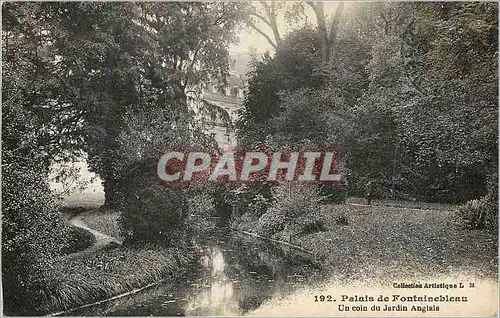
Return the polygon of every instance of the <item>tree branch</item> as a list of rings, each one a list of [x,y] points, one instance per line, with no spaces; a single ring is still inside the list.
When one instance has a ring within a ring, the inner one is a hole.
[[[279,33],[276,17],[275,8],[275,2],[273,1],[271,6],[268,6],[264,1],[260,1],[261,4],[264,8],[269,19],[271,29],[272,29],[275,40],[276,45],[279,46],[281,43],[281,37]]]
[[[264,22],[270,27],[272,28],[271,22],[266,19],[266,18],[254,11],[255,12],[253,12],[249,14],[258,18]]]
[[[256,27],[254,23],[252,22],[248,22],[249,26],[251,27],[264,37],[275,49],[277,48],[277,44],[273,42],[273,40],[263,31]]]
[[[388,34],[389,28],[389,22],[383,13],[384,12],[380,12],[380,15],[385,24],[384,25],[384,30],[386,35]]]
[[[330,54],[330,44],[326,27],[326,24],[324,12],[324,6],[322,2],[306,2],[313,10],[316,16],[318,32],[321,38],[322,46],[322,58],[324,62],[328,62]]]
[[[186,90],[185,89],[189,83],[190,75],[191,74],[193,73],[194,65],[195,65],[198,53],[200,51],[201,47],[198,47],[194,52],[192,60],[188,68],[187,75],[186,73],[186,78],[185,82],[183,86],[184,90]]]

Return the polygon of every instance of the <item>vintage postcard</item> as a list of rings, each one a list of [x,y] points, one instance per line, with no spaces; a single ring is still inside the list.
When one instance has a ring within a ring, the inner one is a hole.
[[[2,314],[9,316],[363,316],[397,317],[498,316],[498,2],[418,2],[314,1],[20,2],[2,2],[2,234],[1,238]]]

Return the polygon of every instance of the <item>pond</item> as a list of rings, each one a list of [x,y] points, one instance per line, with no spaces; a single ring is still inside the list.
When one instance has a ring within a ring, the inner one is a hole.
[[[178,283],[166,283],[127,297],[72,313],[72,315],[97,316],[184,316],[201,315],[205,316],[224,315],[243,315],[260,307],[263,302],[283,297],[303,287],[310,286],[320,282],[322,276],[318,266],[310,260],[310,256],[294,249],[241,234],[225,232],[214,235],[199,242],[196,248],[197,260],[188,270],[188,274]]]

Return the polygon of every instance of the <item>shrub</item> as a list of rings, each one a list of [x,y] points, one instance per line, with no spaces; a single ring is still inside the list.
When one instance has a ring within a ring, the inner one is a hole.
[[[3,165],[2,172],[2,261],[4,301],[5,313],[14,314],[31,307],[32,304],[37,302],[35,281],[39,280],[43,275],[44,271],[50,270],[54,258],[63,253],[69,237],[69,228],[60,217],[47,182],[47,177],[42,167],[28,164],[12,163]]]
[[[320,224],[322,209],[321,203],[325,198],[320,195],[314,187],[297,183],[288,183],[277,186],[274,190],[273,195],[274,200],[271,204],[267,212],[261,216],[256,231],[261,234],[269,236],[282,231],[287,225],[291,226],[294,225],[298,228],[294,231],[302,231],[303,227],[311,229],[314,224]]]
[[[69,235],[68,246],[61,251],[66,254],[69,254],[84,250],[94,244],[96,240],[94,235],[86,230],[75,226],[71,226],[69,231]]]
[[[185,230],[190,237],[196,237],[203,236],[215,228],[215,220],[212,218],[216,213],[214,196],[210,193],[194,193],[190,192],[188,196],[188,215],[185,221]]]
[[[116,154],[120,161],[115,170],[120,188],[121,214],[119,220],[122,227],[125,241],[131,243],[148,242],[161,244],[165,246],[177,246],[190,243],[190,236],[200,232],[204,226],[210,228],[208,217],[215,214],[215,204],[221,202],[214,202],[215,188],[202,183],[192,182],[188,184],[162,184],[156,173],[156,163],[163,154],[168,151],[199,151],[215,154],[217,150],[215,141],[195,129],[191,129],[187,118],[181,118],[176,122],[172,122],[171,114],[160,108],[125,116],[123,129],[118,139],[119,149]]]
[[[123,229],[122,235],[126,242],[132,243],[145,242],[159,243],[168,246],[180,240],[189,212],[188,207],[188,202],[186,197],[181,189],[169,189],[162,186],[154,184],[134,191],[134,195],[125,197],[122,207],[122,212],[119,219]]]
[[[253,181],[241,184],[236,188],[227,191],[226,200],[230,203],[233,208],[233,217],[240,218],[243,214],[247,214],[250,216],[258,218],[264,214],[272,201],[272,193],[273,183],[266,181]]]
[[[485,196],[484,198],[471,200],[467,202],[459,208],[458,212],[462,219],[464,219],[467,224],[470,228],[477,229],[487,228],[490,229],[495,229],[497,226],[498,218],[498,203],[492,200],[489,196]]]
[[[261,235],[267,236],[271,236],[285,229],[286,223],[286,218],[285,214],[280,211],[276,209],[271,209],[271,210],[262,215],[259,220],[256,231]]]

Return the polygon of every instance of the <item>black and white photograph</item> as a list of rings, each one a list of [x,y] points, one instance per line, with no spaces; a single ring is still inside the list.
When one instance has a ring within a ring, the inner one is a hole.
[[[205,1],[77,1],[55,2],[2,1],[1,127],[1,316],[146,316],[175,317],[179,316],[466,317],[499,317],[498,265],[498,118],[499,70],[497,1]]]

